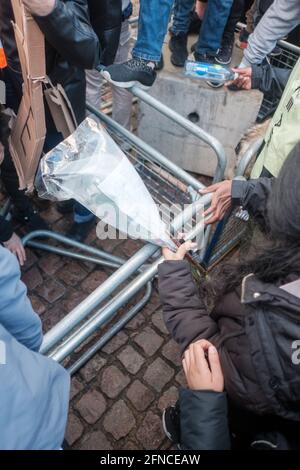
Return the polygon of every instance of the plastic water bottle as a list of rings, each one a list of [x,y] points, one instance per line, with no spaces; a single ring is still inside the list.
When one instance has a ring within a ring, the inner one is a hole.
[[[223,83],[229,80],[233,80],[237,78],[238,74],[233,72],[229,69],[221,65],[215,64],[205,63],[189,60],[187,60],[185,64],[185,75],[193,78],[197,78],[205,80],[214,82]]]

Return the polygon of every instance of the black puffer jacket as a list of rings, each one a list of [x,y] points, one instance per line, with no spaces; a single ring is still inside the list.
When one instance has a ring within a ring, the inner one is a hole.
[[[45,36],[46,42],[46,59],[47,73],[54,84],[60,83],[64,88],[72,104],[78,123],[85,118],[85,69],[92,69],[101,63],[108,65],[113,62],[118,47],[121,25],[121,0],[56,0],[55,8],[48,16],[35,18]],[[10,76],[14,81],[19,80],[19,95],[21,90],[22,78],[20,71],[20,67],[13,29],[11,23],[13,19],[13,13],[10,0],[0,0],[0,35],[8,61],[8,65],[11,72]]]
[[[298,293],[292,294],[285,290],[287,286],[263,283],[252,274],[244,278],[240,288],[226,294],[209,315],[194,283],[188,263],[184,261],[168,261],[159,265],[159,287],[165,321],[168,328],[183,352],[191,342],[201,338],[209,340],[218,348],[225,379],[225,389],[230,399],[238,406],[259,415],[275,415],[289,420],[300,421],[300,365],[296,358],[295,341],[300,338],[300,280],[296,280],[292,274],[285,282],[297,281]],[[233,187],[233,195],[241,204],[263,222],[267,198],[272,186],[272,180],[262,178],[248,182],[234,182]]]
[[[206,390],[201,391],[185,389],[181,389],[179,395],[180,417],[180,446],[182,450],[230,450],[231,444],[228,424],[227,407],[227,398],[225,393]]]

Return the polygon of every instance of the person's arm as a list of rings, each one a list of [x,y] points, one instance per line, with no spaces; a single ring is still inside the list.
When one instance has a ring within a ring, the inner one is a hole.
[[[240,67],[247,67],[253,64],[260,64],[269,53],[273,50],[276,45],[277,41],[281,39],[296,27],[300,22],[300,4],[299,0],[275,0],[264,15],[252,34],[249,37],[247,49],[245,49],[244,56]]]
[[[41,3],[36,0],[24,0],[24,3],[31,13],[37,22],[46,39],[62,57],[72,65],[85,69],[92,69],[100,63],[100,46],[98,38],[93,29],[90,23],[87,0],[76,0],[64,2],[60,0],[55,0],[54,8],[48,14],[42,15],[38,5]]]
[[[180,445],[182,450],[227,450],[231,447],[227,413],[227,397],[224,391],[224,379],[218,354],[216,349],[208,341],[199,341],[192,344],[184,354],[183,365],[188,387],[180,390],[179,396],[180,418]]]
[[[250,180],[226,180],[208,187],[200,191],[203,194],[212,193],[212,202],[210,207],[203,213],[206,218],[205,223],[210,224],[214,223],[222,219],[228,209],[232,206],[241,206],[249,212],[263,228],[265,228],[266,222],[267,201],[274,182],[274,178],[270,178],[260,177],[261,178]]]
[[[158,279],[160,299],[162,304],[164,320],[169,331],[172,336],[178,344],[183,353],[190,343],[200,338],[213,340],[217,336],[219,331],[216,323],[209,315],[202,300],[200,298],[194,281],[191,272],[190,267],[188,262],[184,260],[170,260],[160,264],[158,270]],[[170,254],[169,250],[164,249],[164,254],[165,258]]]
[[[246,209],[250,214],[263,229],[265,229],[267,224],[267,220],[266,216],[267,212],[267,202],[275,180],[275,178],[260,177],[260,178],[246,181],[236,180],[232,181],[231,195],[232,203],[235,205],[239,205]]]
[[[88,0],[88,4],[90,16],[91,24],[98,37],[102,49],[101,56],[101,65],[107,66],[113,64],[117,51],[119,45],[122,22],[122,0],[100,0]]]
[[[237,78],[226,83],[226,86],[239,88],[244,90],[259,89],[263,94],[270,93],[277,98],[280,99],[289,78],[292,70],[284,68],[274,67],[267,63],[263,65],[254,65],[244,68],[233,68],[232,71],[238,74]]]
[[[27,294],[27,290],[20,278],[20,269],[16,257],[6,249],[0,246],[0,323],[14,338],[25,346],[35,351],[39,350],[43,338],[42,331],[41,321],[38,315],[34,312]]]

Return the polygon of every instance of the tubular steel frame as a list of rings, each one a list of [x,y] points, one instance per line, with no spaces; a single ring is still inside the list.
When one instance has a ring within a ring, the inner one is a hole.
[[[24,245],[80,260],[89,261],[105,267],[117,268],[115,272],[85,299],[70,312],[45,335],[40,352],[48,355],[57,361],[61,362],[89,337],[115,317],[119,309],[128,303],[141,289],[145,288],[145,292],[142,298],[133,306],[89,349],[70,367],[70,372],[74,373],[88,360],[128,322],[134,317],[150,298],[152,290],[151,282],[157,273],[158,264],[162,261],[161,256],[150,265],[144,266],[158,252],[159,248],[151,243],[145,245],[127,261],[98,249],[74,241],[54,232],[42,231],[37,231],[29,234],[23,238]],[[189,219],[202,207],[208,205],[211,199],[210,195],[200,197],[198,190],[204,189],[204,185],[136,136],[119,125],[108,116],[89,106],[88,110],[110,129],[122,137],[142,152],[143,156],[185,184],[192,195],[193,202],[175,217],[172,224],[175,231],[184,221]],[[219,181],[223,179],[226,166],[226,156],[222,145],[213,137],[183,117],[135,86],[131,91],[136,96],[186,130],[211,146],[217,155],[217,166],[214,181]],[[50,238],[73,249],[68,249],[52,245],[36,240],[41,238]],[[136,276],[122,290],[110,298],[114,291],[135,274]],[[193,231],[193,235],[202,228],[197,226]]]

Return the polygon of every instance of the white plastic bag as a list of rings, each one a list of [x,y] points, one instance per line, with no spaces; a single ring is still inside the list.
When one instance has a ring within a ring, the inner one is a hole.
[[[141,238],[163,246],[168,246],[174,249],[174,245],[168,234],[166,225],[162,222],[159,211],[145,185],[136,170],[118,146],[102,126],[90,118],[86,118],[73,134],[42,158],[36,186],[40,197],[58,200],[74,199],[91,211],[101,220],[133,238]]]

